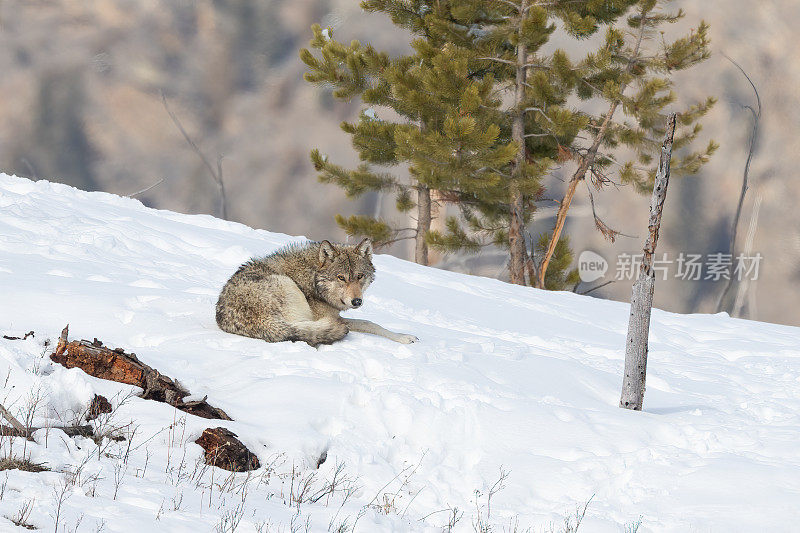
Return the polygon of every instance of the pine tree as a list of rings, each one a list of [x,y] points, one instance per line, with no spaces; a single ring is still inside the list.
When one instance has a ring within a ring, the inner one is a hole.
[[[612,182],[608,176],[610,168],[614,167],[621,183],[633,185],[639,191],[651,191],[654,182],[658,151],[666,122],[667,108],[677,100],[670,77],[674,72],[695,66],[709,57],[708,25],[701,21],[696,30],[670,43],[664,41],[664,32],[659,30],[663,25],[677,22],[684,16],[684,12],[668,13],[661,8],[666,3],[655,0],[641,0],[636,2],[626,20],[627,31],[614,24],[608,28],[603,48],[586,56],[575,72],[578,95],[581,99],[601,98],[606,101],[607,111],[601,115],[587,115],[590,120],[583,130],[592,143],[570,146],[571,157],[577,164],[559,208],[554,230],[539,266],[537,286],[544,286],[547,269],[554,252],[578,183],[588,175],[594,187],[600,189]],[[714,105],[715,99],[709,96],[705,101],[699,102],[678,113],[679,132],[675,134],[674,149],[683,151],[672,163],[672,176],[696,173],[718,147],[712,140],[702,149],[691,151],[690,146],[702,129],[699,121]],[[596,227],[612,242],[617,233],[594,214]],[[616,162],[615,153],[619,147],[632,150],[635,157],[622,163]],[[622,116],[614,117],[618,110]]]
[[[709,55],[706,23],[669,44],[658,28],[681,19],[684,13],[666,14],[657,0],[555,0],[540,4],[527,0],[368,0],[361,3],[364,10],[387,13],[394,23],[415,34],[411,54],[394,58],[354,41],[348,47],[333,40],[331,31],[315,26],[311,46],[319,55],[303,49],[300,56],[308,66],[307,81],[332,86],[337,98],[359,97],[368,107],[354,124],[342,123],[363,163],[352,171],[328,162],[316,149],[311,155],[322,181],[336,183],[353,197],[369,191],[392,191],[402,212],[417,208],[416,228],[393,229],[384,221],[364,216],[336,219],[349,234],[363,234],[385,243],[408,237],[416,239],[416,261],[427,264],[427,244],[446,251],[476,252],[489,243],[508,249],[510,281],[545,288],[564,288],[575,281],[568,241],[561,233],[578,184],[588,178],[597,190],[613,182],[614,177],[643,191],[653,186],[653,153],[657,153],[667,108],[676,102],[670,75],[704,61]],[[715,102],[711,97],[679,113],[680,130],[676,136],[673,175],[697,172],[717,147],[713,142],[697,152],[689,148],[700,132],[699,120]],[[526,243],[525,230],[543,193],[542,181],[560,167],[572,166],[572,174],[552,232]],[[606,31],[600,46],[575,60],[562,50],[544,48],[559,24],[568,37],[578,40]],[[432,193],[459,208],[461,217],[448,217],[445,232],[430,231]],[[396,122],[379,119],[374,107],[390,108],[402,119]],[[611,241],[618,234],[595,215],[596,227]],[[385,167],[408,168],[409,180],[385,171]],[[607,104],[604,113],[595,113],[598,100]]]
[[[546,289],[559,283],[546,281],[552,272],[554,280],[566,278],[562,271],[569,243],[560,235],[578,184],[588,176],[595,189],[603,189],[616,174],[620,182],[647,191],[654,179],[653,155],[657,152],[668,108],[676,99],[670,76],[675,72],[695,65],[708,58],[708,26],[703,22],[687,35],[668,44],[659,28],[682,19],[682,11],[670,15],[662,10],[663,2],[652,0],[556,1],[538,4],[525,0],[466,0],[453,4],[449,17],[439,17],[434,26],[452,41],[472,51],[476,72],[482,68],[493,76],[497,85],[512,95],[505,113],[497,116],[502,130],[516,143],[518,155],[506,171],[508,196],[505,206],[508,222],[494,236],[495,242],[506,236],[511,282],[525,284],[523,265],[527,267],[529,284]],[[575,168],[559,208],[554,230],[531,246],[533,258],[529,256],[522,230],[532,214],[542,178],[552,173],[556,165],[572,164]],[[684,152],[674,160],[674,175],[696,173],[717,147],[713,141],[699,151],[688,150],[702,129],[698,121],[712,106],[715,99],[709,98],[680,112],[675,146]],[[541,53],[559,19],[568,36],[581,40],[605,28],[605,38],[599,48],[574,61],[563,50]],[[459,239],[470,235],[455,224],[448,224],[449,235],[433,235],[435,241],[455,250]],[[611,241],[619,234],[595,215],[596,227]],[[482,206],[481,215],[495,225],[498,221],[496,206]],[[599,99],[607,103],[602,115],[591,112]],[[465,217],[468,227],[481,226],[471,217]],[[627,150],[634,154],[633,158],[618,163]],[[573,95],[579,99],[578,105],[568,103]],[[554,256],[560,258],[555,272]],[[476,249],[473,242],[464,249]],[[595,201],[589,188],[592,207]]]
[[[398,9],[402,2],[372,2],[361,4],[367,10],[389,12],[397,23],[423,36],[412,42],[413,54],[394,58],[354,41],[348,47],[334,40],[331,30],[313,26],[314,37],[310,48],[318,50],[318,57],[306,49],[301,50],[301,57],[310,70],[305,76],[308,82],[333,86],[335,98],[349,99],[358,96],[369,108],[361,112],[357,123],[342,123],[342,129],[350,135],[362,161],[358,168],[350,171],[330,162],[317,150],[312,151],[311,158],[323,182],[337,183],[350,196],[357,196],[369,191],[387,191],[395,194],[397,209],[403,213],[417,207],[416,228],[394,229],[385,221],[366,216],[337,217],[337,222],[349,235],[368,235],[379,245],[415,237],[415,261],[427,265],[429,236],[432,214],[431,191],[439,191],[443,197],[456,197],[463,188],[500,186],[502,178],[490,168],[505,165],[514,152],[512,144],[499,142],[501,135],[500,127],[490,122],[486,109],[497,109],[501,102],[493,94],[493,79],[486,76],[471,77],[467,51],[432,36],[427,30],[434,18],[421,9],[413,13]],[[397,122],[381,119],[375,107],[389,108],[402,118]],[[403,180],[395,174],[377,169],[381,167],[407,167],[410,180]]]

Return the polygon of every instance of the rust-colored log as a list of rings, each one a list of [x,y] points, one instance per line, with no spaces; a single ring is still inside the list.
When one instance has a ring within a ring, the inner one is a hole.
[[[259,459],[244,446],[234,433],[222,427],[204,429],[202,434],[195,442],[205,450],[205,463],[209,465],[235,472],[243,472],[260,468]]]
[[[144,389],[140,397],[167,403],[183,411],[203,418],[212,419],[232,420],[225,412],[208,404],[205,399],[199,401],[183,402],[190,393],[177,382],[138,360],[134,353],[126,353],[122,348],[110,349],[98,340],[90,341],[85,340],[68,342],[68,326],[63,329],[54,353],[50,355],[51,360],[68,368],[76,367],[95,377],[136,386]]]

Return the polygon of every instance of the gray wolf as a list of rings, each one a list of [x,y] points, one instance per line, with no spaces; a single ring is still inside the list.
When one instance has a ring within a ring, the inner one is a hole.
[[[223,287],[216,306],[216,320],[220,328],[227,332],[273,342],[288,341],[303,341],[313,346],[332,343],[341,339],[350,331],[380,335],[396,342],[408,344],[418,340],[416,336],[392,332],[370,321],[340,317],[340,312],[362,306],[363,293],[376,277],[372,259],[372,245],[369,239],[365,239],[356,246],[333,244],[326,240],[285,247],[265,257],[248,261],[239,268]]]

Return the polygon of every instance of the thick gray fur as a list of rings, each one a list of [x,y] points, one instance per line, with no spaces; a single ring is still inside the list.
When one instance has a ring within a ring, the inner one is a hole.
[[[360,306],[363,292],[374,280],[375,270],[372,261],[372,244],[366,239],[355,246],[332,244],[326,241],[287,246],[263,258],[250,260],[239,268],[223,287],[216,306],[216,319],[220,328],[227,332],[274,342],[287,341],[303,341],[313,346],[332,343],[341,339],[351,330],[383,336],[396,342],[409,343],[417,341],[416,337],[389,331],[374,323],[365,320],[341,318],[339,312]]]

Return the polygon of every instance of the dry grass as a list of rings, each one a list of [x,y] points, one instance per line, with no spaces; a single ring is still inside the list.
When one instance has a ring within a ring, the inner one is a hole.
[[[48,471],[51,470],[42,464],[33,462],[28,459],[23,459],[15,457],[4,457],[0,459],[0,471],[17,469],[22,471],[39,473],[38,472]]]
[[[33,510],[34,500],[27,500],[14,516],[4,516],[16,526],[31,530],[38,529],[28,521]]]

